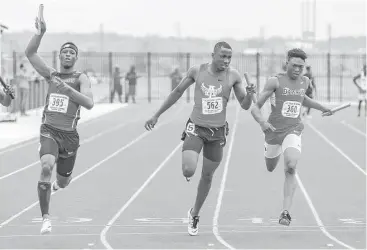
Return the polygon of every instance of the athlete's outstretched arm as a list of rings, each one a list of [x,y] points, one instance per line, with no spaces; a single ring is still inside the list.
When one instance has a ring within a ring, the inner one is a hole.
[[[35,34],[31,39],[27,46],[25,53],[29,61],[36,71],[42,76],[46,79],[50,79],[52,74],[55,70],[47,65],[44,61],[38,54],[37,52],[41,42],[43,36],[46,30],[46,26],[44,22],[45,21],[41,21],[41,34],[39,35]],[[36,26],[38,25],[36,22]]]
[[[278,80],[276,77],[272,77],[267,80],[267,82],[263,90],[260,94],[258,99],[255,105],[251,108],[251,113],[255,120],[261,125],[265,123],[266,121],[262,114],[261,109],[270,96],[271,96],[278,87],[279,83],[278,84]]]
[[[177,87],[172,91],[159,109],[155,114],[156,115],[153,116],[157,118],[167,110],[175,103],[179,100],[188,87],[194,83],[199,70],[199,66],[194,66],[189,69],[189,70],[187,74],[181,81]]]
[[[242,82],[241,76],[237,70],[233,70],[230,72],[232,72],[231,76],[234,77],[234,82],[233,89],[236,97],[238,101],[243,109],[247,110],[250,108],[252,99],[252,94],[246,92]]]
[[[303,106],[318,110],[322,111],[323,113],[327,113],[332,111],[328,108],[327,108],[318,102],[312,99],[305,95],[304,98],[302,106],[303,104]]]
[[[89,79],[85,74],[81,74],[79,77],[80,83],[80,92],[74,89],[67,84],[58,77],[54,76],[51,80],[56,83],[56,86],[60,93],[64,94],[70,97],[70,99],[87,109],[89,110],[93,108],[94,105],[93,96],[91,89],[91,84]]]

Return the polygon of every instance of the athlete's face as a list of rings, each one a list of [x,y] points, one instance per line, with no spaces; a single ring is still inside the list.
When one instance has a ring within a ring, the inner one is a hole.
[[[72,68],[74,66],[77,59],[77,55],[75,50],[70,48],[64,48],[60,53],[59,57],[61,66],[62,66],[66,69]]]
[[[216,66],[217,70],[222,71],[229,67],[230,62],[231,62],[232,55],[232,51],[231,49],[223,48],[223,47],[219,49],[212,54],[213,62]]]
[[[303,59],[296,57],[291,57],[287,62],[287,72],[289,77],[293,79],[297,79],[302,73],[305,65],[305,61]]]

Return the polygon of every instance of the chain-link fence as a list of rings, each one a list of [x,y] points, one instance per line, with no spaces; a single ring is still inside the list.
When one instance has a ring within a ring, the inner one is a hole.
[[[75,68],[87,73],[91,80],[95,99],[100,102],[109,102],[111,91],[113,87],[113,69],[118,66],[123,77],[134,64],[138,76],[136,88],[136,101],[144,101],[161,100],[167,97],[171,91],[171,82],[169,75],[176,66],[184,75],[191,66],[211,61],[211,54],[176,53],[172,54],[150,53],[115,53],[81,52]],[[352,81],[353,77],[361,71],[363,65],[366,61],[366,55],[339,55],[321,54],[319,55],[309,55],[307,63],[311,65],[317,88],[316,100],[328,102],[343,102],[356,100],[358,92]],[[231,65],[242,74],[248,72],[253,80],[258,86],[260,91],[268,77],[282,71],[281,66],[285,59],[285,55],[273,54],[233,54]],[[28,69],[33,70],[23,53],[14,52],[12,56],[3,57],[3,75],[8,81],[12,81],[17,74],[20,63],[28,65]],[[43,106],[48,85],[42,79],[39,84],[30,79],[30,91],[28,100],[27,109],[31,109]],[[59,65],[58,53],[55,51],[51,53],[39,53],[48,65],[58,69]],[[191,101],[193,97],[193,85],[185,94],[187,101]],[[122,77],[123,95],[127,94],[129,86]],[[7,109],[16,112],[19,105],[15,101],[13,106]]]

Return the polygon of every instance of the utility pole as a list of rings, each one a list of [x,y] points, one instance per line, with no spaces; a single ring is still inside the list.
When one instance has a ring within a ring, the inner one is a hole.
[[[8,30],[8,27],[0,23],[0,74],[1,76],[3,72],[2,67],[2,38],[4,30]]]

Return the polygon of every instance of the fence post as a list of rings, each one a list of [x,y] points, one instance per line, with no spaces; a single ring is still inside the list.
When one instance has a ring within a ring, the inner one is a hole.
[[[107,97],[110,101],[110,103],[112,103],[112,99],[111,97],[112,91],[111,87],[112,87],[114,83],[113,80],[114,82],[113,75],[113,56],[112,52],[108,52],[108,64],[109,80],[108,94],[107,96],[109,97]]]
[[[148,52],[147,55],[147,67],[148,83],[148,102],[151,103],[151,52]]]
[[[15,79],[17,72],[17,56],[16,58],[17,54],[16,51],[13,51],[13,79]]]
[[[260,54],[258,51],[256,54],[256,77],[257,83],[256,81],[257,87],[257,97],[259,96],[260,88]]]
[[[343,80],[344,64],[344,55],[341,55],[340,73],[340,82],[339,86],[340,90],[339,99],[340,102],[343,102]]]
[[[330,57],[330,53],[327,53],[327,99],[329,103],[331,100],[331,66]]]
[[[186,72],[188,72],[190,68],[190,63],[191,55],[192,54],[188,53],[186,55]],[[191,98],[190,99],[190,95],[191,85],[188,89],[187,87],[186,95],[187,93],[186,97],[187,103],[189,103]]]
[[[16,83],[17,65],[17,54],[15,50],[13,50],[13,79],[10,80],[11,85],[16,89]],[[18,111],[18,101],[16,100],[14,101],[13,101],[10,108],[7,109],[10,110],[11,113],[14,113]],[[16,95],[18,94],[17,90],[16,91]]]
[[[52,64],[54,69],[57,70],[57,51],[54,50],[52,53]]]

